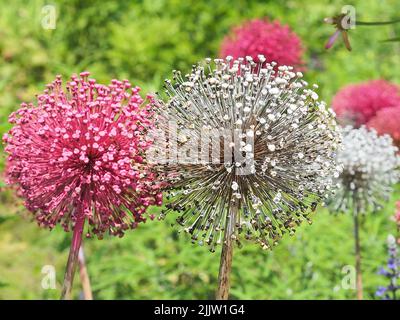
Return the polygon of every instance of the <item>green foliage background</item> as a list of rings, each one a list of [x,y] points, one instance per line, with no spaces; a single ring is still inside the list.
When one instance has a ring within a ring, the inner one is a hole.
[[[332,1],[328,0],[291,1],[267,0],[256,1],[234,0],[183,1],[179,0],[106,1],[102,0],[83,1],[75,0],[44,1],[0,0],[0,135],[8,130],[7,116],[23,101],[31,101],[57,73],[66,77],[87,69],[101,82],[107,82],[112,78],[127,78],[147,91],[162,90],[162,80],[169,76],[172,69],[190,70],[192,64],[205,57],[218,55],[219,44],[230,27],[250,18],[269,17],[290,25],[303,40],[308,71],[305,77],[312,83],[319,83],[319,95],[329,102],[336,91],[344,84],[378,78],[383,78],[400,83],[399,43],[381,43],[380,40],[400,35],[400,28],[395,25],[380,27],[359,27],[349,32],[354,52],[349,53],[339,41],[329,52],[323,48],[334,28],[321,22],[324,17],[337,14],[346,3],[355,6],[358,19],[368,21],[392,20],[400,9],[400,2],[395,0]],[[169,226],[175,217],[170,217],[168,221],[150,221],[121,239],[90,240],[84,243],[95,299],[192,299],[213,298],[218,268],[219,252],[212,254],[203,247],[193,246],[188,239]],[[355,291],[342,289],[342,280],[347,275],[341,271],[344,266],[353,264],[352,218],[346,215],[332,216],[325,210],[319,208],[312,226],[303,225],[293,237],[285,238],[273,252],[266,252],[251,244],[234,253],[232,299],[350,299],[355,297]],[[10,190],[3,190],[0,195],[0,299],[58,299],[71,234],[64,234],[59,228],[53,231],[39,230]],[[365,296],[373,300],[377,285],[386,285],[385,280],[376,274],[376,269],[386,261],[385,241],[388,233],[395,233],[394,223],[388,218],[394,213],[394,199],[400,198],[399,189],[381,213],[367,215],[363,222],[362,235]],[[41,27],[42,7],[47,4],[54,4],[58,13],[56,30],[45,30]],[[43,290],[41,286],[43,275],[40,271],[44,265],[55,265],[57,273],[57,290]],[[78,276],[75,283],[75,296],[79,297],[80,285]],[[1,153],[0,169],[4,164],[4,152]]]

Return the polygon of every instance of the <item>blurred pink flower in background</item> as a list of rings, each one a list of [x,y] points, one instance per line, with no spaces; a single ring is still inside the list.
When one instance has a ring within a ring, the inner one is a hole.
[[[251,56],[258,63],[258,55],[264,55],[268,62],[276,61],[278,65],[286,65],[296,67],[298,71],[303,64],[302,58],[303,48],[301,41],[297,34],[292,31],[287,25],[283,25],[277,20],[272,22],[267,19],[256,19],[244,22],[241,26],[233,27],[229,35],[224,38],[221,46],[220,55],[222,57],[231,56],[235,59],[242,57]]]
[[[144,101],[139,94],[139,88],[132,88],[128,81],[113,80],[109,86],[97,84],[94,79],[88,79],[89,73],[85,72],[79,77],[73,75],[64,90],[61,77],[57,77],[37,99],[37,105],[23,103],[20,109],[9,116],[9,120],[14,126],[3,139],[7,145],[5,149],[8,154],[7,175],[8,183],[17,185],[18,191],[25,201],[25,205],[34,215],[40,225],[52,228],[60,222],[67,232],[80,220],[81,228],[87,220],[91,229],[87,231],[101,236],[107,231],[112,235],[122,236],[125,230],[135,227],[146,219],[143,215],[148,205],[161,204],[161,198],[154,174],[143,160],[144,153],[152,143],[144,134],[152,127],[153,109],[152,100]]]
[[[345,124],[353,124],[356,128],[366,123],[374,117],[379,110],[386,108],[400,106],[400,94],[399,87],[396,85],[384,80],[373,80],[367,82],[348,85],[339,90],[333,99],[332,106],[340,121]]]
[[[397,107],[386,108],[378,111],[375,117],[372,118],[367,124],[368,127],[373,128],[381,135],[384,134],[389,134],[392,138],[396,146],[400,147],[400,105]]]

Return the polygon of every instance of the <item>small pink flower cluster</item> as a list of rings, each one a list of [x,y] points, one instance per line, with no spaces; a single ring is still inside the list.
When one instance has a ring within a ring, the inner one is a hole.
[[[271,22],[267,20],[256,19],[245,22],[243,25],[232,28],[231,34],[223,40],[220,53],[221,57],[231,56],[235,59],[242,57],[251,56],[254,61],[258,63],[258,55],[264,55],[268,63],[273,61],[280,65],[286,65],[296,67],[300,67],[303,63],[302,58],[303,50],[300,38],[286,25],[283,25],[278,21]]]
[[[385,108],[400,107],[400,100],[399,87],[396,85],[384,80],[373,80],[364,83],[349,85],[343,88],[337,93],[333,99],[332,106],[337,115],[342,122],[346,123],[350,122],[357,127],[367,123],[369,121],[376,115],[378,111]]]
[[[146,219],[143,215],[149,205],[161,205],[162,198],[155,174],[145,162],[143,155],[153,142],[145,134],[153,126],[154,104],[150,96],[146,102],[139,94],[140,87],[133,88],[127,80],[122,81],[114,80],[108,86],[99,84],[93,79],[88,78],[89,72],[82,72],[79,77],[73,75],[64,90],[60,75],[48,86],[44,93],[37,97],[37,106],[31,104],[22,104],[20,109],[12,114],[8,120],[15,126],[2,138],[7,145],[5,149],[8,154],[8,183],[17,185],[28,209],[34,213],[39,225],[52,228],[59,222],[67,232],[82,213],[91,226],[87,236],[93,233],[100,237],[107,231],[113,235],[122,236],[125,230],[135,227]]]
[[[385,134],[389,134],[392,138],[396,146],[400,147],[400,104],[398,107],[386,108],[378,111],[375,117],[370,120],[367,124],[368,127],[373,128],[381,135]]]
[[[394,219],[397,225],[400,227],[400,201],[397,201],[396,206],[396,211],[394,217]]]

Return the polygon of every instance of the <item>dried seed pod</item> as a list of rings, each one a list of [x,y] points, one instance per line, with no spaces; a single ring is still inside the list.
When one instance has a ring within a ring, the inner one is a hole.
[[[301,78],[303,74],[292,72],[292,67],[280,66],[275,73],[273,64],[268,64],[263,56],[259,56],[256,64],[251,57],[235,60],[229,56],[225,59],[206,59],[204,64],[195,65],[190,75],[183,77],[179,71],[174,71],[174,81],[166,80],[167,103],[160,100],[158,127],[163,139],[155,139],[161,143],[152,145],[153,157],[163,178],[170,184],[169,197],[172,205],[160,214],[162,219],[170,210],[179,212],[178,222],[192,237],[193,242],[208,244],[212,252],[216,245],[221,243],[228,225],[233,227],[233,235],[237,241],[244,238],[260,243],[263,248],[269,248],[277,242],[285,232],[292,234],[301,221],[308,218],[309,209],[315,209],[315,205],[331,192],[332,176],[339,173],[335,160],[335,153],[340,143],[340,137],[333,112],[326,109],[325,103],[318,101],[318,96]],[[239,208],[232,224],[229,208],[233,206]]]

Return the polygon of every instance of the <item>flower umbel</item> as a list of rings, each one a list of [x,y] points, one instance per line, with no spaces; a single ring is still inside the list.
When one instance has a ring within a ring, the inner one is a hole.
[[[232,239],[240,243],[241,238],[258,242],[265,250],[277,243],[284,233],[293,234],[297,225],[304,220],[310,221],[308,209],[313,209],[330,190],[333,176],[337,169],[334,159],[335,151],[340,141],[334,115],[301,78],[302,74],[293,72],[291,67],[281,66],[274,72],[274,64],[267,64],[264,56],[260,55],[256,64],[251,57],[234,60],[231,56],[224,59],[206,59],[204,66],[199,64],[193,68],[192,73],[184,77],[177,70],[172,81],[166,80],[166,89],[169,99],[166,103],[160,101],[161,119],[168,119],[177,124],[178,146],[186,146],[185,150],[199,150],[200,160],[190,163],[178,163],[172,161],[160,167],[164,177],[171,185],[168,197],[171,201],[167,211],[162,211],[161,218],[172,210],[180,212],[177,222],[192,236],[193,243],[209,245],[212,252],[223,240],[224,232],[228,227],[233,228]],[[197,144],[205,134],[207,143],[205,149]],[[163,120],[159,122],[162,130],[168,131]],[[237,213],[232,220],[230,213],[234,207]],[[174,148],[171,138],[168,142],[169,149]]]
[[[113,235],[122,236],[125,230],[135,227],[145,219],[143,215],[149,205],[160,204],[161,198],[154,174],[143,158],[144,153],[153,142],[144,135],[152,126],[154,107],[151,97],[147,103],[139,96],[139,87],[133,88],[128,81],[113,80],[109,86],[99,84],[93,79],[88,79],[89,73],[84,71],[79,77],[73,76],[64,89],[60,75],[48,86],[44,93],[37,97],[37,105],[23,103],[20,109],[12,114],[9,119],[13,127],[3,139],[7,145],[5,149],[8,154],[8,183],[17,184],[28,209],[34,213],[39,225],[51,228],[60,222],[67,232],[82,213],[89,224],[88,236],[93,233],[100,237],[107,231]]]
[[[229,35],[222,42],[220,57],[232,56],[236,59],[240,57],[251,56],[257,63],[259,54],[264,55],[268,62],[275,62],[279,65],[289,65],[297,68],[303,65],[302,57],[303,51],[301,40],[287,25],[283,25],[278,21],[272,21],[266,20],[256,19],[247,21],[240,26],[234,27]]]
[[[398,149],[392,144],[392,140],[389,135],[378,136],[375,130],[369,130],[363,126],[357,130],[348,126],[343,129],[343,149],[338,154],[337,161],[342,165],[343,170],[338,180],[340,186],[331,201],[331,208],[333,212],[345,212],[349,210],[353,210],[354,214],[364,214],[370,211],[374,212],[380,208],[384,201],[388,200],[392,191],[392,187],[400,178],[399,168],[400,164],[400,157],[396,155]]]

